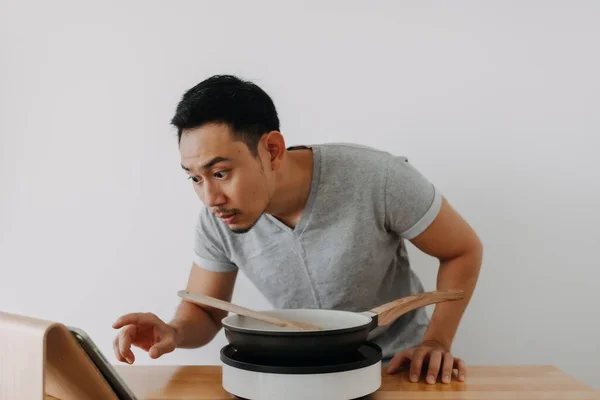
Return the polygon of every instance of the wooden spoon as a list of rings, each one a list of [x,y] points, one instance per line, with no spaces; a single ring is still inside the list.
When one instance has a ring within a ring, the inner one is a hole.
[[[182,298],[196,304],[208,306],[251,318],[282,327],[292,327],[299,330],[306,331],[319,331],[323,329],[316,325],[308,323],[296,321],[285,320],[240,306],[232,303],[208,296],[199,294],[193,294],[186,290],[179,290],[178,295]]]

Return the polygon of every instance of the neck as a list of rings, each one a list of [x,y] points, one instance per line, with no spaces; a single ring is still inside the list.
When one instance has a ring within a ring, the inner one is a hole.
[[[293,228],[301,216],[310,193],[313,171],[313,157],[312,150],[296,150],[292,151],[287,151],[276,177],[277,181],[277,186],[266,212],[277,218],[287,225]]]

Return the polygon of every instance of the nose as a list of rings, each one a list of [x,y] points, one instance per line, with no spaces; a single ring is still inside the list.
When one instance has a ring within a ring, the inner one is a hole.
[[[226,200],[224,193],[220,189],[219,185],[211,182],[210,183],[206,182],[205,187],[204,196],[207,207],[212,207],[219,206],[225,204]]]

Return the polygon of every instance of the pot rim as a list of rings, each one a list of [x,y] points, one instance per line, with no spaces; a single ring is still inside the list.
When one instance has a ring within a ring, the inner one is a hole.
[[[320,331],[309,331],[287,330],[273,326],[273,329],[264,329],[243,327],[236,324],[231,323],[232,319],[243,318],[248,318],[235,314],[231,314],[225,317],[221,321],[222,325],[225,330],[247,334],[263,336],[285,336],[289,337],[300,336],[323,336],[355,332],[364,330],[371,331],[376,325],[376,321],[377,315],[371,312],[358,312],[339,310],[317,309],[276,309],[263,311],[265,313],[270,313],[274,315],[279,315],[287,313],[291,314],[306,313],[331,314],[340,316],[351,315],[353,319],[364,318],[364,323],[347,327],[324,329]],[[317,321],[309,321],[315,323]]]

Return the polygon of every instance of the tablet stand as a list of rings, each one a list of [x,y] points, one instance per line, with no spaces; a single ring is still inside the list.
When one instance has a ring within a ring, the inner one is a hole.
[[[10,313],[0,312],[0,399],[46,400],[55,398],[62,400],[119,400],[97,368],[88,357],[66,326],[60,323]]]

